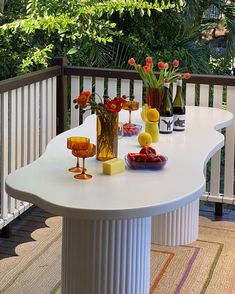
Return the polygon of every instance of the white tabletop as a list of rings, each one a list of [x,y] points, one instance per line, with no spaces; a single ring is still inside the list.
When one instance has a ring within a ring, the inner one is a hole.
[[[186,130],[182,132],[174,132],[170,134],[160,134],[160,142],[152,144],[159,154],[165,154],[168,158],[168,162],[162,170],[133,170],[126,168],[125,172],[110,176],[102,174],[102,162],[98,161],[94,157],[86,160],[87,171],[94,176],[91,180],[77,180],[73,178],[74,174],[66,170],[75,165],[76,159],[66,147],[67,136],[85,136],[90,138],[92,143],[96,143],[96,115],[89,116],[82,125],[58,135],[49,143],[45,152],[39,159],[29,165],[14,172],[6,178],[6,189],[9,195],[15,198],[33,203],[55,214],[85,219],[117,219],[141,217],[161,214],[186,205],[201,196],[205,188],[204,165],[213,154],[224,145],[224,137],[217,130],[232,124],[233,116],[230,112],[214,108],[200,107],[187,107],[186,122]],[[139,152],[140,148],[136,136],[132,137],[125,137],[119,140],[118,157],[123,158],[129,152]],[[138,110],[132,114],[133,122],[142,124]],[[119,121],[127,122],[128,111],[121,111]]]

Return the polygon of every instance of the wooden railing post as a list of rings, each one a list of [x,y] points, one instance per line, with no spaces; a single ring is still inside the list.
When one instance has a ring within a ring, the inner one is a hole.
[[[215,202],[215,216],[222,216],[223,214],[223,203],[221,203]]]
[[[57,98],[57,114],[56,112],[57,118],[57,134],[61,133],[67,129],[68,127],[67,123],[68,111],[68,107],[67,86],[67,77],[64,73],[64,66],[68,66],[69,62],[67,58],[65,57],[57,57],[52,59],[52,64],[55,65],[61,66],[61,76],[57,76],[57,84],[56,88]]]

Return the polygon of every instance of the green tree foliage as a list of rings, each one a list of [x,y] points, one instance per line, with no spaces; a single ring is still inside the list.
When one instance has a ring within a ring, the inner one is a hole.
[[[235,54],[235,32],[234,28],[235,24],[235,1],[231,1],[211,0],[204,1],[198,0],[190,0],[186,1],[176,0],[171,2],[176,5],[169,9],[164,10],[164,14],[154,10],[149,18],[145,14],[143,17],[137,16],[131,19],[128,15],[120,21],[117,21],[119,15],[116,15],[117,28],[122,30],[124,37],[119,38],[119,43],[128,43],[128,51],[133,52],[137,60],[142,61],[147,54],[151,55],[157,60],[162,59],[166,61],[171,61],[175,58],[180,59],[183,67],[187,66],[191,72],[198,73],[211,73],[224,74],[229,73],[228,69],[232,59]],[[216,44],[217,39],[213,37],[213,33],[222,28],[226,31],[226,35],[221,37],[223,46],[222,54],[215,52]],[[206,17],[206,12],[213,8],[219,12],[215,19]],[[206,32],[211,32],[212,38],[204,38]],[[210,64],[211,55],[214,57]]]
[[[129,57],[133,56],[138,60],[142,62],[147,55],[153,56],[155,60],[171,61],[175,58],[182,60],[182,66],[187,66],[193,72],[201,73],[213,70],[218,71],[215,59],[211,67],[208,63],[210,42],[202,40],[202,32],[206,29],[213,29],[222,24],[228,31],[226,42],[227,52],[224,63],[220,61],[220,65],[227,64],[234,52],[235,21],[234,0],[229,4],[216,0],[190,0],[186,1],[178,0],[107,0],[103,1],[97,0],[18,0],[0,0],[0,79],[6,78],[48,66],[51,58],[55,56],[68,56],[71,62],[76,65],[125,68]],[[212,22],[204,19],[203,14],[211,4],[216,5],[221,11],[221,18]]]
[[[5,3],[4,12],[0,19],[0,40],[1,44],[0,53],[0,78],[6,78],[14,75],[33,70],[46,66],[50,57],[54,56],[73,55],[75,61],[80,59],[80,63],[86,60],[90,60],[90,55],[94,45],[111,43],[114,36],[121,36],[121,31],[116,30],[116,23],[110,20],[114,12],[118,12],[121,17],[124,13],[128,13],[133,16],[136,14],[142,14],[146,13],[150,14],[151,10],[161,11],[172,5],[165,3],[161,5],[156,1],[130,0],[103,1],[75,0],[68,0],[64,1],[58,0],[49,1],[43,0],[9,0]]]

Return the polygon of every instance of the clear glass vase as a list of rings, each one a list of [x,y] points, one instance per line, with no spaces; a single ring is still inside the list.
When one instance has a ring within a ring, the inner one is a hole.
[[[118,147],[118,113],[108,112],[108,111],[97,116],[97,148],[96,159],[102,161],[104,161],[115,158],[117,157]]]

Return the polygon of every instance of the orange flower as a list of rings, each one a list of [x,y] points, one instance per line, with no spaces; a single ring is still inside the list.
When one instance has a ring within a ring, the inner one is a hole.
[[[163,83],[164,75],[168,82],[170,83],[174,83],[177,79],[179,75],[179,68],[180,62],[178,59],[174,59],[173,62],[169,63],[162,61],[161,60],[157,62],[157,66],[160,73],[159,77],[156,76],[154,72],[154,66],[152,57],[148,56],[145,59],[146,62],[144,66],[140,65],[135,62],[134,58],[129,59],[128,63],[134,66],[135,69],[139,74],[144,83],[144,86],[150,88],[157,88],[162,87]],[[191,75],[188,73],[184,74],[183,73],[181,79],[188,78],[190,78]]]
[[[165,70],[169,69],[169,64],[168,63],[164,63],[164,69],[167,69]]]
[[[144,67],[143,65],[143,69],[146,74],[149,74],[150,70],[150,66],[149,65],[145,65]]]
[[[149,65],[153,63],[152,61],[152,57],[146,57],[146,65]]]
[[[114,112],[118,112],[120,111],[122,107],[120,102],[117,100],[113,100],[115,99],[108,101],[107,100],[106,107],[107,111]]]
[[[189,73],[185,73],[184,75],[185,79],[189,79],[191,76],[191,74]]]
[[[164,62],[160,61],[158,63],[158,68],[160,69],[164,69]]]
[[[130,58],[128,61],[129,66],[130,65],[134,65],[135,63],[135,59],[134,58]]]
[[[75,103],[77,103],[79,105],[84,106],[89,102],[91,95],[92,94],[88,91],[84,91],[82,92],[81,92],[80,96],[79,96],[75,99]]]
[[[179,65],[179,60],[176,60],[176,59],[173,61],[173,65],[176,69]]]

